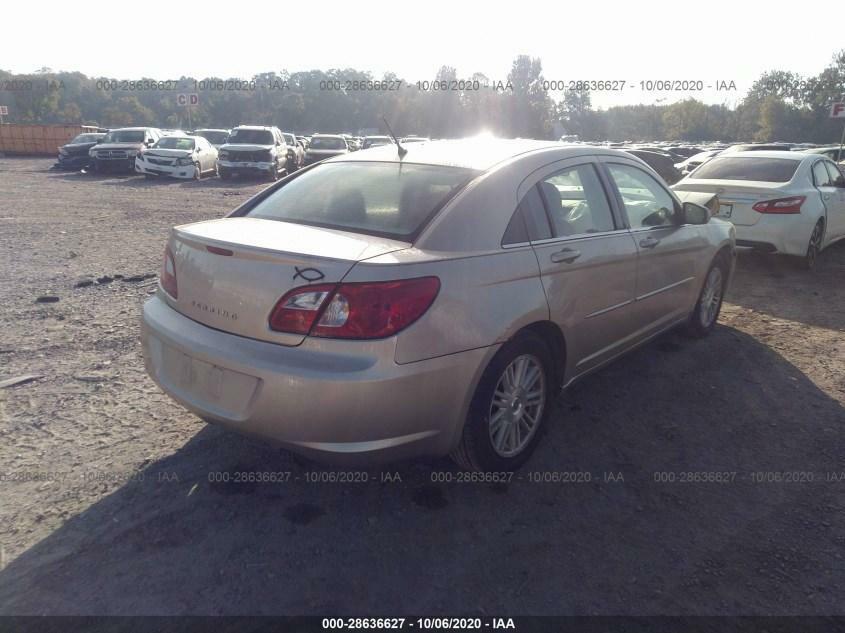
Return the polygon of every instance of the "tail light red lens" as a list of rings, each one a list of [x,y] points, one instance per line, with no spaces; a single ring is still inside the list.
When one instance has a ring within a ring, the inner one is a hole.
[[[160,276],[160,282],[164,290],[175,299],[178,298],[178,292],[176,275],[175,260],[172,252],[169,246],[165,250],[164,259]]]
[[[270,326],[272,330],[330,338],[361,339],[376,339],[392,336],[410,325],[422,316],[432,304],[440,289],[440,280],[434,276],[413,279],[366,283],[321,284],[297,288],[284,295],[277,304],[270,317]]]
[[[792,197],[762,201],[755,204],[751,207],[757,212],[767,214],[796,214],[800,213],[801,207],[806,198],[805,196],[795,196]]]

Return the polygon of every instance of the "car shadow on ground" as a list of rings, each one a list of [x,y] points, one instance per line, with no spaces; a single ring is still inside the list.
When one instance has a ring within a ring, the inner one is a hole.
[[[468,481],[448,460],[424,460],[366,469],[368,481],[331,482],[353,469],[326,468],[215,427],[204,427],[177,452],[145,467],[142,480],[129,482],[73,518],[0,571],[0,612],[8,614],[381,614],[385,613],[556,614],[783,614],[843,613],[843,604],[829,581],[843,576],[842,485],[823,476],[840,468],[843,408],[769,347],[730,327],[719,326],[708,339],[692,341],[670,333],[568,389],[559,399],[546,434],[530,462],[509,482]],[[813,473],[813,481],[783,481],[783,472]]]
[[[726,300],[733,304],[775,317],[839,331],[845,331],[845,284],[841,283],[845,275],[845,239],[827,248],[820,254],[816,270],[811,272],[803,269],[795,258],[756,252],[746,249],[739,249],[736,274]]]

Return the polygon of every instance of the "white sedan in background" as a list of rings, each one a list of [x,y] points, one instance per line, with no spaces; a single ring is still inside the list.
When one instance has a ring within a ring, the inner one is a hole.
[[[675,191],[716,193],[719,201],[718,217],[731,221],[736,228],[736,246],[745,246],[768,252],[798,256],[807,268],[814,269],[818,255],[824,248],[845,237],[845,176],[840,168],[826,156],[801,152],[774,151],[722,154],[711,159],[672,187]]]
[[[147,150],[138,153],[135,160],[135,171],[151,178],[161,176],[190,179],[200,179],[204,175],[216,175],[218,151],[205,137],[184,135],[162,137],[154,146]]]

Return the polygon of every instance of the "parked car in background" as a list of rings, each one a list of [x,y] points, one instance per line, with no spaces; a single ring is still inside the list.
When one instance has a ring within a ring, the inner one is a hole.
[[[127,171],[134,171],[135,165],[135,158],[138,152],[155,144],[162,136],[161,129],[148,127],[129,127],[110,130],[100,142],[89,150],[90,161],[94,171],[99,172],[112,170]]]
[[[840,146],[834,146],[820,147],[808,149],[804,149],[800,150],[808,153],[819,154],[826,156],[835,162],[841,162],[845,161],[845,149],[840,150]]]
[[[292,173],[301,168],[304,164],[305,151],[301,144],[297,142],[295,135],[291,133],[284,133],[283,131],[282,135],[285,140],[287,147],[287,172]]]
[[[241,125],[232,130],[226,143],[218,149],[218,171],[221,178],[225,179],[240,175],[262,175],[276,181],[279,176],[287,171],[288,147],[281,132],[277,127],[265,126]]]
[[[149,178],[164,176],[199,180],[205,175],[216,175],[217,167],[218,151],[206,138],[199,136],[164,136],[151,149],[139,151],[135,159],[135,170]]]
[[[363,138],[362,145],[362,149],[367,149],[371,147],[374,147],[391,144],[394,141],[388,136],[368,136]]]
[[[68,143],[59,148],[57,162],[53,167],[57,169],[72,170],[81,170],[88,167],[91,159],[89,152],[92,148],[99,144],[106,135],[106,132],[101,133],[94,132],[79,134]]]
[[[296,136],[296,139],[298,143],[300,143],[304,150],[307,150],[309,142],[309,138],[305,136]]]
[[[723,150],[719,149],[712,149],[701,152],[690,157],[685,160],[674,165],[681,173],[682,175],[686,176],[703,163],[715,156],[720,154]]]
[[[738,144],[730,146],[723,151],[728,152],[736,152],[759,151],[790,151],[791,147],[790,145],[783,143],[751,143],[749,144]]]
[[[338,461],[450,454],[467,469],[500,472],[515,470],[531,456],[558,391],[672,327],[683,326],[693,336],[705,336],[714,328],[733,267],[733,227],[694,203],[681,203],[644,162],[624,152],[531,140],[471,139],[415,144],[402,157],[392,145],[337,157],[300,172],[254,197],[225,218],[174,227],[165,250],[160,287],[143,309],[143,346],[147,371],[168,394],[209,422],[277,442],[299,453]]]
[[[208,140],[214,147],[218,149],[225,144],[230,134],[231,130],[227,129],[218,129],[202,128],[193,131],[190,135],[200,136]]]
[[[673,187],[677,191],[715,192],[719,199],[719,217],[731,221],[736,227],[737,245],[751,247],[762,251],[797,256],[806,268],[814,268],[819,253],[829,245],[845,237],[845,178],[839,168],[826,156],[801,152],[773,151],[769,152],[738,152],[721,154],[701,166]]]
[[[346,138],[340,135],[334,135],[316,134],[311,137],[308,149],[305,155],[305,165],[309,165],[317,162],[343,154],[349,153],[349,149]]]
[[[627,152],[641,159],[659,174],[667,184],[671,185],[680,180],[683,176],[679,170],[673,165],[673,160],[669,154],[649,151],[638,149],[626,149]]]

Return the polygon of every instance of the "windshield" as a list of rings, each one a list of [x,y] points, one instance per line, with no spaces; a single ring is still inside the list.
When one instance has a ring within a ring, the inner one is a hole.
[[[738,180],[761,182],[787,182],[791,180],[796,171],[800,161],[787,159],[773,158],[739,158],[715,157],[698,168],[689,177],[699,179]]]
[[[117,130],[108,133],[102,141],[104,143],[143,143],[145,138],[145,132],[142,130]]]
[[[227,140],[227,143],[237,144],[274,145],[273,134],[268,130],[241,129],[232,131]]]
[[[80,134],[71,140],[69,144],[75,144],[96,143],[104,135],[100,134]]]
[[[291,145],[295,145],[296,141],[294,136],[290,134],[283,134],[286,144]]]
[[[197,131],[195,135],[201,136],[205,138],[213,144],[217,145],[224,144],[229,136],[229,133],[224,131]]]
[[[195,145],[194,139],[182,137],[164,137],[157,142],[154,147],[160,149],[192,150],[194,149]]]
[[[347,149],[346,141],[340,137],[313,137],[309,147],[311,149],[340,150]]]
[[[445,203],[478,172],[462,168],[384,162],[344,162],[322,164],[296,178],[261,201],[247,213],[247,216],[372,234],[410,242]]]

